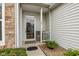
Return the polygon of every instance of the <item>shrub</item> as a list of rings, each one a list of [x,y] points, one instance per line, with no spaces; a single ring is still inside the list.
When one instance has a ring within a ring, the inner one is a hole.
[[[79,51],[74,49],[69,49],[63,54],[66,56],[79,56]]]
[[[26,49],[22,48],[13,48],[15,49],[11,48],[6,48],[8,49],[0,49],[0,56],[27,56],[26,51]]]
[[[51,49],[59,47],[58,46],[58,44],[54,41],[47,41],[46,43],[47,47]]]

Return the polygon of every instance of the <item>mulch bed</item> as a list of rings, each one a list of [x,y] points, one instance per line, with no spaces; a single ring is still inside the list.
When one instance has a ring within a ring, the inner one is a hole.
[[[64,56],[64,52],[66,51],[64,48],[60,47],[53,49],[51,49],[47,48],[46,44],[41,44],[43,45],[39,45],[39,46],[44,53],[48,56]]]

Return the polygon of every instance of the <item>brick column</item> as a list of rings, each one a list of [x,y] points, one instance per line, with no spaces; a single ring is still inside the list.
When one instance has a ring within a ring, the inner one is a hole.
[[[11,3],[10,5],[10,3],[6,3],[5,6],[5,48],[14,48],[15,46],[15,4]]]

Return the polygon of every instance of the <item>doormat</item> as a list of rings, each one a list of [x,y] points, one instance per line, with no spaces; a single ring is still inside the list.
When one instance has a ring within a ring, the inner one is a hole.
[[[35,46],[31,46],[33,47],[29,47],[28,46],[27,51],[31,51],[39,49]]]

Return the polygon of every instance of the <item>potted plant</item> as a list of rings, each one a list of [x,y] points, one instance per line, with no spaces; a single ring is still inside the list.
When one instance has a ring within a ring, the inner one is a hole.
[[[54,41],[47,41],[46,44],[48,48],[53,49],[58,47],[58,44]]]

